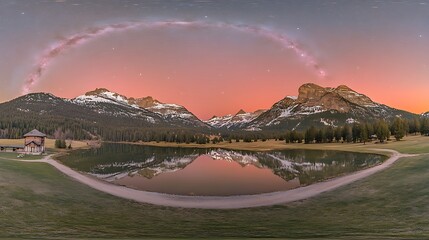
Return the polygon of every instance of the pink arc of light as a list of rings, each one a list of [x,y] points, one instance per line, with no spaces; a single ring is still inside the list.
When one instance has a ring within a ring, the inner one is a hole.
[[[166,27],[177,27],[181,26],[186,27],[192,27],[213,28],[228,29],[236,31],[243,32],[263,37],[278,43],[284,48],[292,50],[305,65],[312,68],[316,73],[319,78],[326,78],[326,72],[320,65],[313,56],[312,56],[295,42],[290,39],[284,34],[267,29],[262,27],[243,24],[233,24],[221,22],[180,21],[162,21],[152,22],[138,21],[136,22],[128,22],[116,24],[112,24],[99,27],[89,28],[84,31],[71,35],[59,41],[55,42],[40,56],[35,64],[34,70],[27,78],[22,87],[22,94],[26,94],[30,92],[33,86],[39,82],[45,71],[54,60],[71,48],[76,47],[97,38],[111,33],[145,27],[149,28]]]

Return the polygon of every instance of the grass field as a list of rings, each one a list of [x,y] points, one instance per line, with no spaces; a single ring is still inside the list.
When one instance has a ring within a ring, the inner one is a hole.
[[[199,237],[226,238],[267,237],[347,239],[429,238],[429,154],[400,159],[393,167],[352,184],[307,200],[280,206],[233,210],[209,210],[181,209],[141,204],[121,199],[93,190],[66,177],[48,165],[40,163],[28,163],[9,161],[0,159],[0,238],[113,238],[127,238],[156,237],[165,238],[180,237],[184,238]],[[325,148],[364,151],[375,151],[371,148],[390,148],[405,153],[429,153],[429,137],[416,137],[412,136],[400,142],[391,142],[387,144],[370,144],[286,145],[280,142],[274,143],[275,146],[307,148]],[[254,149],[269,149],[261,144],[274,144],[261,142],[247,147]]]
[[[14,152],[3,152],[1,153],[0,154],[0,160],[10,159],[17,160],[36,160],[41,159],[45,156],[43,155],[24,155]]]
[[[24,145],[24,139],[0,139],[0,145]],[[82,141],[72,141],[70,142],[73,148],[79,148],[86,147],[87,145],[87,143]],[[45,147],[52,150],[55,149],[55,139],[48,139],[48,137],[45,141]],[[69,143],[68,141],[67,144]]]
[[[262,141],[246,143],[247,142],[223,142],[216,144],[197,144],[193,143],[189,144],[184,143],[156,142],[146,142],[132,143],[132,144],[163,147],[202,148],[221,148],[239,150],[262,151],[281,149],[332,149],[348,151],[363,152],[374,152],[374,149],[393,149],[403,153],[420,153],[429,152],[429,138],[418,135],[416,136],[413,135],[406,137],[406,140],[396,141],[394,140],[390,141],[386,144],[376,144],[373,142],[365,144],[359,143],[354,144],[350,143],[335,143],[313,144],[301,144],[295,143],[291,144],[287,144],[283,141],[270,140],[263,142]]]

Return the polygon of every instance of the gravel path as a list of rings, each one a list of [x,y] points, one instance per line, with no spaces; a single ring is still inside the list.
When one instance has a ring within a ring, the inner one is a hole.
[[[416,155],[402,154],[394,150],[376,149],[392,153],[391,157],[381,164],[376,166],[347,175],[335,178],[322,182],[316,183],[311,185],[290,190],[277,192],[253,195],[225,196],[226,197],[203,196],[184,196],[143,191],[133,189],[116,185],[84,175],[54,160],[49,155],[41,160],[16,160],[16,161],[48,163],[66,175],[77,181],[97,190],[122,198],[144,203],[174,207],[212,209],[231,209],[257,207],[288,203],[310,198],[322,193],[326,192],[351,183],[364,178],[387,168],[400,158],[405,157],[414,156]]]

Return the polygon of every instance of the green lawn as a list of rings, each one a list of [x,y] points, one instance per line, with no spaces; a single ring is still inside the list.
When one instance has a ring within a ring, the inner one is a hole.
[[[155,237],[165,238],[180,237],[186,238],[195,237],[231,238],[242,237],[334,238],[348,239],[385,238],[429,238],[429,154],[403,159],[387,170],[347,186],[311,199],[283,206],[278,206],[233,210],[203,210],[170,208],[137,203],[121,199],[93,190],[66,177],[50,166],[42,163],[29,163],[0,160],[0,238],[126,238]],[[365,147],[356,148],[381,147],[395,148],[405,152],[429,152],[427,140],[420,138],[413,138],[408,141],[377,146],[373,144]],[[417,143],[410,142],[417,139]]]
[[[42,155],[23,155],[19,153],[9,152],[0,152],[0,160],[4,159],[5,158],[9,159],[24,160],[36,160],[41,159],[46,156]],[[22,157],[17,157],[20,156]]]

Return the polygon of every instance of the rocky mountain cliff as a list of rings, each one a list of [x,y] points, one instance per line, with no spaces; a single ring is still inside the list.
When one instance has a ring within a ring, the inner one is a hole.
[[[298,97],[287,97],[274,104],[270,109],[266,111],[256,118],[243,126],[246,129],[251,130],[274,129],[305,129],[311,125],[320,126],[340,126],[348,123],[368,121],[382,118],[389,119],[399,116],[406,118],[412,118],[417,115],[408,112],[392,108],[385,105],[374,102],[368,97],[353,90],[346,86],[342,85],[335,88],[324,88],[315,84],[309,83],[301,86],[298,91]]]

